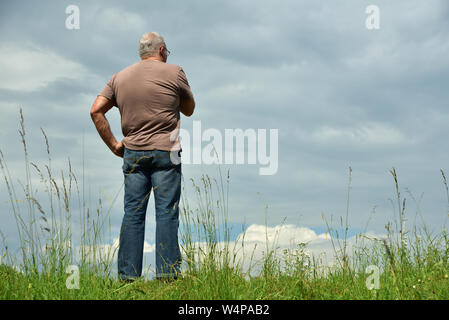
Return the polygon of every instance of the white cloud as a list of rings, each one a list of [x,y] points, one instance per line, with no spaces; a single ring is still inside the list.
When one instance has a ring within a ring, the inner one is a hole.
[[[8,43],[0,45],[0,68],[2,71],[2,76],[0,79],[0,88],[12,90],[31,91],[39,89],[45,86],[49,83],[59,78],[78,79],[84,77],[87,73],[83,66],[75,62],[69,60],[47,49],[43,49],[30,42],[23,44]]]
[[[239,268],[245,273],[256,275],[260,272],[264,260],[267,256],[267,251],[278,257],[282,267],[286,258],[299,253],[299,249],[301,245],[306,244],[303,250],[305,257],[316,258],[319,267],[331,267],[336,265],[337,261],[336,250],[338,251],[344,240],[332,238],[328,233],[318,234],[311,229],[306,227],[299,227],[290,224],[286,225],[279,225],[272,227],[262,225],[254,224],[248,227],[244,232],[239,235],[235,241],[218,243],[214,248],[216,250],[215,257],[223,257],[223,253],[226,248],[229,250],[229,256],[234,267]],[[195,253],[195,259],[200,262],[207,256],[211,248],[206,242],[196,242],[188,249],[193,249]],[[354,236],[347,239],[347,252],[350,257],[356,245],[362,245],[371,243],[360,237]],[[383,237],[372,233],[367,233],[371,239]],[[284,256],[285,252],[289,255]]]
[[[119,247],[119,237],[115,237],[112,244],[105,244],[93,246],[83,246],[79,247],[79,253],[81,256],[81,252],[84,252],[86,261],[92,261],[96,258],[96,261],[109,262],[111,263],[116,261]],[[143,253],[151,253],[155,251],[155,244],[150,244],[146,241],[144,241],[144,248]]]
[[[310,141],[322,144],[335,144],[364,146],[383,146],[406,145],[414,143],[414,139],[408,136],[398,128],[383,123],[369,122],[357,126],[347,127],[341,127],[325,125],[320,127],[309,133],[307,131],[300,129],[296,130],[298,138],[304,141]]]
[[[237,241],[244,237],[245,241],[252,242],[264,242],[275,243],[280,246],[288,246],[292,244],[306,243],[312,241],[330,239],[329,234],[322,234],[318,235],[311,229],[303,227],[297,227],[291,224],[285,225],[280,225],[273,227],[269,227],[262,225],[253,224],[245,231],[245,235],[240,234]]]

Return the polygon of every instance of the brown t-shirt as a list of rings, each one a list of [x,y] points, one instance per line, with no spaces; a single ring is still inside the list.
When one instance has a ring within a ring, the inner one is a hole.
[[[179,140],[171,141],[170,137],[175,130],[180,128],[180,120],[179,105],[182,98],[188,96],[193,97],[185,74],[181,67],[175,65],[153,60],[143,60],[132,65],[113,75],[99,95],[103,96],[112,101],[120,110],[122,132],[124,136],[123,143],[126,148],[134,150],[180,150]]]

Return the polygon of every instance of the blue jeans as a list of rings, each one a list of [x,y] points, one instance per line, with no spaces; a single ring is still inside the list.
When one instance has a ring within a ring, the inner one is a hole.
[[[118,273],[120,279],[134,279],[141,276],[144,244],[146,210],[152,188],[155,198],[156,224],[156,278],[177,278],[181,261],[181,256],[178,243],[179,211],[179,203],[181,191],[181,164],[173,164],[170,158],[170,152],[158,150],[142,151],[136,151],[124,148],[123,170],[125,182],[124,209],[125,213],[122,222],[118,255]]]

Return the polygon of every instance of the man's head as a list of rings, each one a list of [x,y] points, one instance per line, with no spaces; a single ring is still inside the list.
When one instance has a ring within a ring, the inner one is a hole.
[[[161,61],[166,62],[168,54],[169,53],[166,47],[165,43],[164,38],[154,31],[149,33],[145,33],[141,38],[139,42],[139,54],[141,59],[154,58]]]

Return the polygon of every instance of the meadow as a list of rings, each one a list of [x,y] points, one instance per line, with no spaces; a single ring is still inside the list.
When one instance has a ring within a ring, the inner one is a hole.
[[[114,200],[109,205],[109,209],[105,210],[103,200],[99,198],[96,206],[90,207],[86,205],[84,178],[79,179],[68,161],[66,170],[55,174],[52,169],[50,142],[44,130],[41,130],[48,157],[48,162],[40,166],[29,159],[23,114],[20,110],[20,135],[24,153],[24,169],[26,180],[22,183],[12,176],[4,157],[5,150],[0,150],[0,167],[4,184],[9,196],[9,214],[14,216],[20,247],[16,250],[10,248],[0,225],[0,299],[46,299],[50,300],[71,299],[84,299],[219,300],[370,300],[449,299],[449,237],[444,227],[439,233],[430,232],[425,226],[415,226],[406,230],[404,222],[407,218],[406,199],[400,192],[399,180],[395,168],[390,171],[395,188],[396,216],[394,221],[386,223],[386,238],[366,240],[361,233],[362,245],[350,247],[347,242],[349,229],[348,210],[336,227],[326,222],[329,234],[333,235],[334,261],[333,265],[323,265],[319,258],[307,254],[307,243],[301,243],[287,250],[278,248],[275,243],[267,243],[262,258],[255,259],[250,248],[245,248],[244,233],[240,241],[231,241],[229,224],[229,171],[224,173],[220,170],[217,178],[202,176],[196,181],[183,182],[184,186],[192,189],[196,197],[188,199],[183,195],[180,214],[182,226],[180,240],[183,256],[183,274],[178,280],[167,282],[143,278],[131,283],[119,282],[114,270],[114,249],[105,250],[105,244],[110,237],[110,207],[114,205]],[[449,200],[449,193],[445,172],[441,170],[442,182]],[[349,167],[348,200],[349,207],[352,171]],[[75,217],[80,223],[72,223]],[[443,217],[448,214],[443,208]]]

